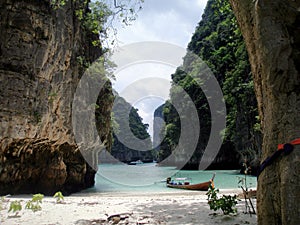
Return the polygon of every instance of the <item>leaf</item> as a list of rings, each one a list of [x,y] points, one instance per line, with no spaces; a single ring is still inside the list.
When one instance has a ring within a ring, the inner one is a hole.
[[[13,211],[14,213],[22,210],[22,206],[20,202],[21,201],[16,201],[18,200],[11,202],[8,212],[9,212]]]
[[[44,195],[42,194],[35,194],[34,196],[33,194],[32,201],[33,202],[43,203],[42,202],[42,201],[44,197]]]
[[[63,192],[58,191],[60,192],[56,192],[53,197],[56,198],[56,202],[59,203],[63,202],[64,198],[63,194],[61,193]]]

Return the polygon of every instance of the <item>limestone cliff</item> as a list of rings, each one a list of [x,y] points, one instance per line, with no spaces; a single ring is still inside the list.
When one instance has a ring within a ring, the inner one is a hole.
[[[157,151],[159,150],[159,146],[161,142],[163,137],[164,121],[163,110],[164,104],[160,106],[154,111],[153,129],[153,146],[155,146]]]
[[[49,1],[25,0],[18,1],[10,0],[0,0],[0,29],[1,33],[0,40],[0,121],[0,195],[20,193],[40,193],[51,194],[59,190],[69,193],[93,186],[95,172],[85,161],[80,152],[72,134],[72,125],[71,121],[73,96],[77,85],[84,71],[82,61],[91,62],[101,55],[101,48],[95,47],[90,43],[98,37],[86,30],[77,17],[75,11],[80,8],[86,10],[86,6],[78,5],[78,1],[66,1],[66,5],[58,9],[54,9],[50,6]],[[108,139],[107,143],[110,143],[110,113],[112,102],[109,82],[98,100],[101,104],[98,113],[102,114],[99,129],[99,135],[102,140]]]
[[[149,133],[147,132],[148,124],[144,124],[141,117],[138,113],[138,109],[135,108],[123,98],[117,94],[115,94],[115,98],[113,110],[114,118],[117,129],[114,130],[113,137],[113,144],[111,150],[111,155],[116,159],[125,163],[128,163],[132,161],[140,160],[144,162],[153,162],[153,155],[151,150],[152,146]],[[143,143],[139,145],[140,149],[134,149],[130,146],[135,146],[134,143],[136,143],[132,137],[134,135],[137,139],[144,140]],[[127,132],[126,129],[127,123],[129,126],[129,128],[132,133]]]

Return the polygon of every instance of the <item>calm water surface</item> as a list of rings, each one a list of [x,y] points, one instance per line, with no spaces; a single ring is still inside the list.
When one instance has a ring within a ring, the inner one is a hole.
[[[238,184],[239,178],[243,178],[246,176],[239,174],[238,170],[226,170],[204,171],[179,171],[172,167],[160,167],[153,163],[146,163],[138,165],[116,164],[100,164],[96,178],[96,182],[95,187],[89,189],[84,192],[97,192],[105,193],[114,192],[174,192],[174,191],[178,192],[178,189],[166,188],[164,180],[169,176],[184,177],[192,178],[192,183],[197,183],[207,181],[216,173],[214,182],[217,189],[237,189],[242,184]],[[248,187],[256,188],[256,177],[251,176],[247,176],[247,183]]]

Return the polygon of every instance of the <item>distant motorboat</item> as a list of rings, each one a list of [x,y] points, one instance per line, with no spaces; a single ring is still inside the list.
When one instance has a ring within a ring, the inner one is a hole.
[[[133,161],[128,164],[130,165],[134,165],[143,164],[143,161],[139,160],[135,161]]]

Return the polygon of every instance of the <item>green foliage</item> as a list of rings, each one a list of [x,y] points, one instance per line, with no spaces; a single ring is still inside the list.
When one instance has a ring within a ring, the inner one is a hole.
[[[220,209],[221,209],[224,215],[229,215],[227,214],[233,213],[231,214],[237,213],[237,208],[235,207],[238,202],[237,197],[236,195],[232,196],[228,195],[223,195],[222,197],[218,197],[219,189],[216,189],[210,185],[208,192],[206,194],[208,197],[208,203],[210,207],[210,209],[216,211]]]
[[[25,206],[25,209],[29,209],[33,211],[33,212],[40,211],[42,209],[40,203],[41,205],[44,195],[42,194],[37,194],[33,195],[32,199],[28,201],[27,202]]]
[[[257,104],[254,92],[254,88],[248,56],[246,51],[245,44],[228,0],[223,1],[219,0],[209,0],[203,19],[199,24],[197,31],[197,35],[193,37],[194,39],[189,46],[190,50],[198,53],[201,58],[206,61],[216,76],[222,88],[227,108],[227,129],[225,133],[226,140],[234,143],[239,148],[244,148],[243,143],[250,143],[251,147],[257,151],[260,148],[256,144],[255,140],[260,134],[257,128]],[[199,36],[203,39],[198,39]],[[203,30],[206,32],[201,32]]]
[[[5,197],[3,196],[1,196],[0,201],[0,210],[3,210],[4,208],[3,204],[5,201]]]
[[[111,10],[108,6],[108,5],[101,1],[91,1],[89,4],[90,11],[86,12],[85,16],[81,17],[84,22],[85,27],[89,30],[96,34],[103,34],[103,32],[106,36],[105,32],[104,25],[113,12]]]
[[[134,20],[136,20],[135,19],[137,15],[136,13],[140,11],[142,9],[142,5],[144,2],[144,0],[113,0],[114,4],[113,5],[115,9],[115,13],[118,12],[117,16],[119,16],[119,18],[124,24],[128,24]]]
[[[250,212],[250,216],[252,214],[256,214],[255,209],[251,200],[252,195],[251,197],[250,193],[252,192],[251,188],[249,193],[247,179],[248,174],[250,174],[251,167],[249,166],[248,165],[246,159],[244,163],[243,162],[244,172],[244,177],[238,177],[238,184],[241,186],[238,186],[242,189],[245,200],[245,205],[246,213]],[[250,184],[251,186],[251,183]]]
[[[64,201],[64,197],[62,193],[63,192],[58,191],[60,192],[56,192],[53,197],[56,199],[56,203],[63,203]]]
[[[100,108],[100,106],[98,104],[94,103],[91,104],[87,107],[91,109],[93,110],[96,110]]]
[[[86,69],[85,73],[88,75],[92,77],[94,76],[98,77],[99,73],[101,75],[103,75],[103,77],[110,78],[113,80],[115,79],[114,72],[115,67],[116,67],[115,63],[114,63],[108,59],[108,53],[105,53],[105,54],[98,58],[91,64],[87,63],[85,60],[83,61],[82,57],[77,57],[77,61],[86,68]]]
[[[227,114],[226,121],[226,128],[221,134],[224,138],[224,144],[228,143],[238,151],[250,148],[254,151],[254,158],[258,154],[260,147],[260,128],[257,117],[258,115],[257,105],[251,71],[245,44],[228,0],[208,0],[204,13],[188,46],[189,53],[184,57],[183,66],[179,67],[172,76],[172,86],[170,92],[170,104],[166,104],[164,108],[164,118],[166,122],[166,135],[161,146],[161,151],[169,152],[176,144],[177,140],[180,135],[180,119],[173,110],[171,106],[172,102],[180,100],[182,89],[190,96],[197,109],[201,126],[200,137],[197,148],[190,162],[199,162],[207,143],[208,138],[210,134],[211,124],[210,111],[207,99],[210,96],[205,96],[202,89],[198,83],[205,84],[205,80],[201,74],[205,73],[205,66],[203,60],[215,75],[223,92],[226,105]],[[187,106],[184,102],[179,110]],[[167,155],[162,152],[161,155]]]
[[[114,112],[112,112],[111,115],[111,125],[113,130],[115,134],[118,134],[120,131],[120,127],[116,120]]]
[[[35,202],[29,201],[28,201],[25,206],[25,209],[29,209],[33,211],[33,212],[40,211],[42,209],[40,205],[38,205],[40,204]]]
[[[88,67],[89,65],[89,64],[84,56],[79,56],[76,58],[79,65],[83,67]]]
[[[255,117],[257,122],[254,124],[254,130],[257,132],[261,132],[261,127],[260,120],[259,116],[257,116]]]
[[[58,9],[62,7],[66,4],[66,0],[50,0],[50,4],[54,9]]]
[[[8,212],[12,212],[11,211],[17,215],[20,210],[21,212],[22,208],[21,201],[15,200],[16,201],[12,201],[10,204]]]
[[[33,211],[34,212],[38,211],[42,209],[40,203],[41,205],[44,195],[40,194],[36,194],[34,195],[33,195],[31,200],[26,201],[25,205],[25,209],[28,209]],[[18,216],[18,214],[22,209],[23,208],[21,202],[23,201],[19,200],[16,200],[11,202],[10,203],[8,211],[8,212],[12,212],[15,213],[15,216]],[[5,202],[5,199],[6,198],[2,197],[0,203],[0,210],[4,209],[3,208],[3,202]]]
[[[35,194],[34,196],[33,194],[32,201],[33,202],[43,203],[42,202],[42,201],[44,197],[44,195],[42,194]]]
[[[138,151],[131,149],[126,146],[120,141],[119,141],[117,136],[120,135],[127,140],[133,135],[137,138],[142,140],[149,139],[149,141],[145,141],[143,148],[146,149],[151,149],[152,145],[149,134],[147,130],[149,125],[143,123],[142,118],[138,115],[138,110],[130,105],[125,99],[121,97],[116,94],[115,99],[113,111],[113,118],[112,116],[113,121],[112,125],[114,126],[114,132],[113,136],[114,140],[112,148],[111,153],[114,157],[122,161],[131,161],[139,159],[144,159],[146,158],[152,161],[153,157],[151,151]],[[124,128],[128,126],[129,122],[129,127],[132,133],[125,133]],[[126,160],[126,156],[132,156]],[[129,112],[129,118],[127,117]]]
[[[69,1],[73,1],[73,3],[76,7],[75,15],[82,23],[85,28],[91,32],[98,35],[102,41],[108,40],[109,35],[116,35],[117,31],[114,24],[116,21],[120,22],[125,25],[130,25],[137,17],[137,13],[142,9],[142,5],[145,0],[113,0],[115,1],[97,0],[93,1],[87,0],[50,0],[50,5],[56,10],[57,10],[65,6]],[[95,46],[100,46],[100,40],[93,40],[92,43]],[[112,42],[116,42],[113,39]]]

